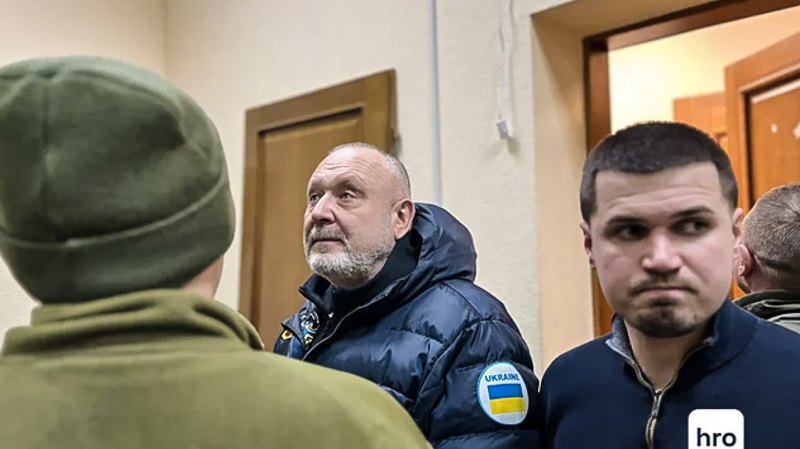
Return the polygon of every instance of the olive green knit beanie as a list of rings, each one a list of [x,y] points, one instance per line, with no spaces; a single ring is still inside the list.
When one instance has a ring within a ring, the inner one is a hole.
[[[228,249],[234,233],[234,214],[223,151],[216,129],[198,105],[187,95],[157,75],[137,67],[107,58],[81,56],[28,60],[0,68],[0,252],[18,281],[35,298],[46,303],[85,301],[144,289],[178,287],[197,275]]]

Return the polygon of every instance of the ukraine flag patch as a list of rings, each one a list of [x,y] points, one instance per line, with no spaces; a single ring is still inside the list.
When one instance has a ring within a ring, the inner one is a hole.
[[[490,402],[490,409],[493,414],[499,414],[519,412],[525,411],[525,401],[522,392],[521,385],[516,383],[503,383],[505,384],[488,385],[488,391]]]
[[[487,416],[499,423],[509,425],[515,425],[521,423],[527,415],[529,402],[527,390],[524,380],[519,372],[510,362],[496,362],[486,367],[479,377],[477,385],[477,395],[482,409]]]

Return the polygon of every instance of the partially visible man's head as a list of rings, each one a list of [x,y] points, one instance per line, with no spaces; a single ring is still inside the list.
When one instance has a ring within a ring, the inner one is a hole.
[[[742,241],[737,247],[736,260],[736,279],[741,288],[747,292],[771,289],[800,290],[800,183],[794,183],[772,189],[760,197],[744,221]]]
[[[583,218],[584,245],[591,264],[596,268],[601,287],[612,308],[631,326],[643,334],[656,338],[669,338],[684,335],[703,327],[720,307],[730,286],[733,249],[740,232],[741,210],[736,208],[737,187],[727,155],[710,137],[692,127],[676,123],[646,123],[621,130],[602,141],[589,155],[584,167],[581,189],[581,207]]]
[[[28,60],[0,68],[0,251],[20,284],[34,297],[44,302],[76,302],[147,289],[181,287],[201,277],[208,292],[217,286],[220,258],[232,242],[234,227],[233,207],[223,150],[215,127],[198,105],[188,96],[160,76],[127,63],[98,57],[67,57]]]
[[[304,218],[304,244],[307,261],[314,272],[325,278],[338,287],[354,288],[364,284],[379,272],[394,247],[396,240],[402,237],[410,230],[415,211],[411,198],[409,177],[402,163],[395,157],[371,145],[360,143],[352,143],[335,147],[319,165],[310,178],[307,193],[307,206]]]

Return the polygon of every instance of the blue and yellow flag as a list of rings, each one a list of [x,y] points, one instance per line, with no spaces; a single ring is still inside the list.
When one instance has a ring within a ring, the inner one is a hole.
[[[517,383],[503,383],[505,384],[488,385],[491,413],[496,414],[524,412],[526,407],[521,384]]]

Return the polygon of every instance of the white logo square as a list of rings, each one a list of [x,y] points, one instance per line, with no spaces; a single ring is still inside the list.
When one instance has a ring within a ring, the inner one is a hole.
[[[688,416],[688,449],[704,449],[711,448],[734,449],[744,449],[744,416],[738,409],[695,409]]]

